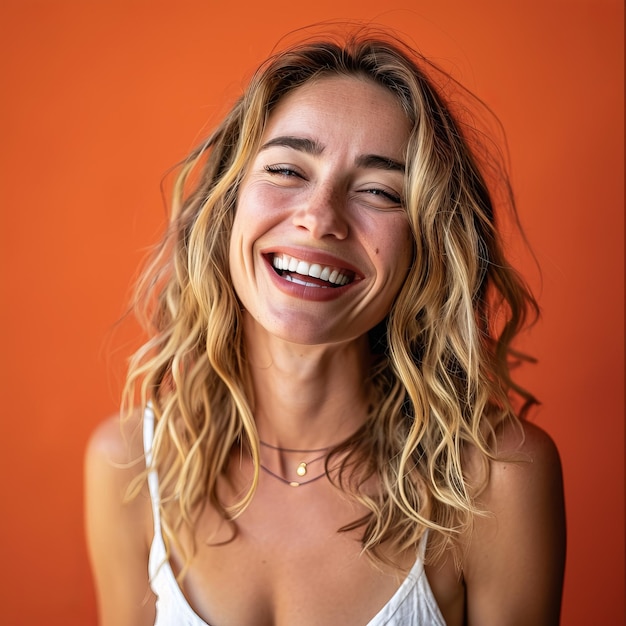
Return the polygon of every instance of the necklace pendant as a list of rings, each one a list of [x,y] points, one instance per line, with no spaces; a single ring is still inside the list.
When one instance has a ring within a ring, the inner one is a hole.
[[[301,483],[293,481],[288,483],[290,487],[299,487]]]
[[[305,462],[301,462],[298,466],[296,470],[296,474],[301,477],[306,475],[307,471],[307,463]]]

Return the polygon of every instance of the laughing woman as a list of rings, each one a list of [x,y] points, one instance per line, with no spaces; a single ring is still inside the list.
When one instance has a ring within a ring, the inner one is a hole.
[[[132,360],[127,382],[124,418],[107,422],[94,434],[87,453],[87,529],[102,626],[476,625],[481,626],[558,624],[564,561],[564,520],[560,462],[550,437],[522,418],[533,399],[510,378],[511,343],[537,305],[504,257],[494,214],[494,195],[470,130],[453,115],[426,62],[401,43],[362,35],[301,44],[268,59],[219,128],[183,163],[176,187],[170,226],[140,284],[138,306],[151,338]]]

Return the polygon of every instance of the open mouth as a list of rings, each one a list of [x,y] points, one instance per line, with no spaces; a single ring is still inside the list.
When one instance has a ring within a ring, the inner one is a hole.
[[[326,288],[336,288],[344,286],[354,281],[355,277],[355,273],[350,270],[308,262],[283,253],[276,254],[271,257],[271,263],[276,273],[288,281],[307,286]]]

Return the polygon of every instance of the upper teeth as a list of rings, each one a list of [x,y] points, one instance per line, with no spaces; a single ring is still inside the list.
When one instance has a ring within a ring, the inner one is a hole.
[[[290,256],[286,254],[282,254],[273,256],[273,266],[279,270],[293,272],[305,276],[310,276],[316,278],[341,286],[350,282],[350,277],[337,268],[322,265],[315,263],[310,263]]]

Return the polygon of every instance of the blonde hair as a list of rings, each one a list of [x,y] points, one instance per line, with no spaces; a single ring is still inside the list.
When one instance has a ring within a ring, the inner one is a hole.
[[[193,528],[195,514],[206,501],[233,522],[253,498],[259,475],[259,443],[253,415],[253,400],[245,358],[240,307],[229,276],[228,249],[239,186],[246,167],[258,147],[266,121],[279,100],[308,81],[335,74],[365,77],[393,92],[413,126],[407,147],[406,208],[414,239],[414,257],[410,271],[386,319],[369,333],[376,359],[370,375],[377,401],[364,427],[329,456],[343,459],[336,484],[366,507],[367,515],[341,530],[361,528],[363,550],[377,562],[389,561],[382,553],[392,554],[416,545],[427,527],[438,529],[442,547],[470,525],[477,510],[463,470],[462,449],[469,444],[479,451],[485,469],[495,454],[493,431],[503,419],[517,420],[511,397],[522,396],[522,413],[535,400],[512,382],[510,374],[511,343],[537,305],[523,282],[504,258],[486,174],[504,189],[505,204],[515,213],[507,181],[482,155],[475,128],[460,123],[436,86],[437,79],[461,92],[457,85],[400,40],[361,32],[343,38],[300,43],[269,58],[254,75],[247,89],[220,125],[183,163],[175,185],[171,224],[139,283],[136,305],[150,338],[131,360],[125,392],[126,406],[133,404],[138,390],[142,407],[152,404],[156,420],[152,465],[159,473],[165,534],[174,542],[181,523]],[[225,507],[217,495],[217,482],[235,445],[248,450],[256,471],[249,489],[234,506]],[[370,477],[377,477],[381,488],[375,496],[362,487]]]

